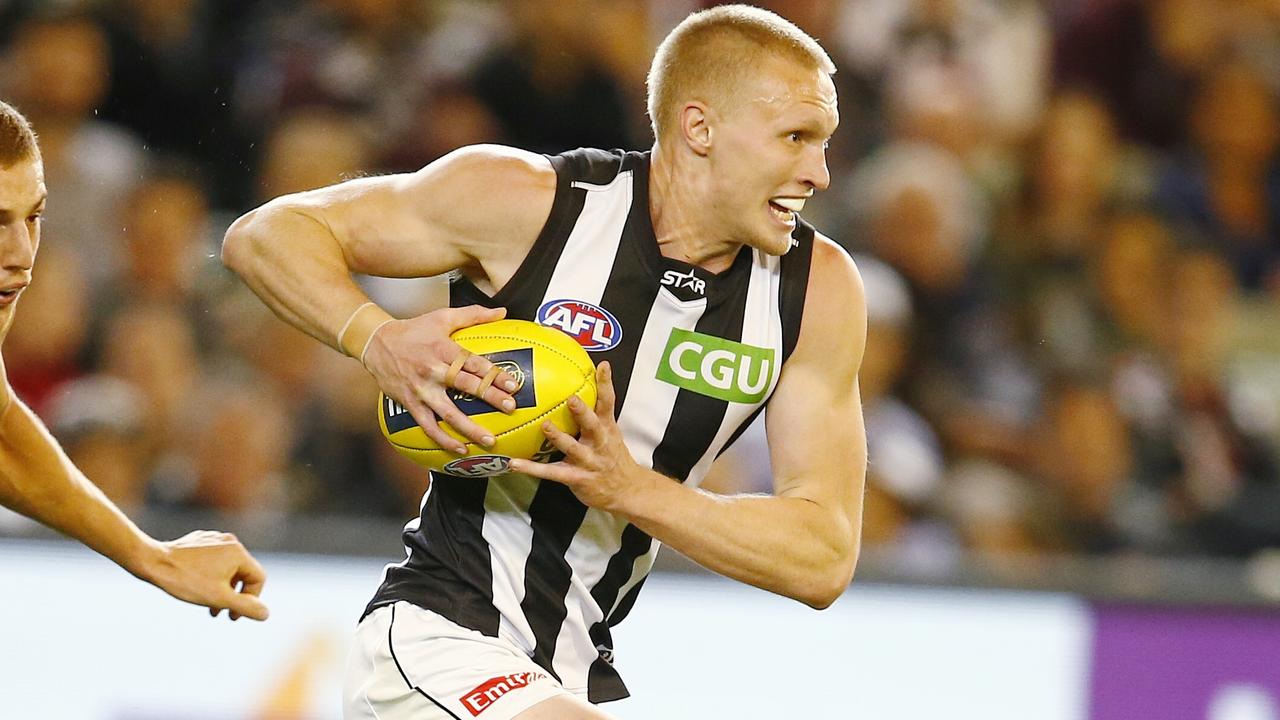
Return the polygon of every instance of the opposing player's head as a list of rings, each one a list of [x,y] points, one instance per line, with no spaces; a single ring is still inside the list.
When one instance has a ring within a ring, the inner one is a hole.
[[[835,87],[830,77],[835,65],[817,42],[789,21],[769,11],[743,5],[724,5],[690,15],[667,36],[657,50],[648,77],[648,109],[659,150],[692,159],[697,183],[708,191],[702,203],[714,222],[732,232],[736,239],[777,255],[788,251],[796,214],[806,198],[830,184],[824,149],[838,122]]]
[[[44,209],[46,191],[41,157],[34,132],[25,117],[9,104],[0,100],[0,338],[6,332],[12,321],[14,306],[19,295],[29,282],[40,235],[40,217]]]

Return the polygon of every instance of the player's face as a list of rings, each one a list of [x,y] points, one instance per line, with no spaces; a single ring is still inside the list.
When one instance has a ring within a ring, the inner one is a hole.
[[[46,193],[42,164],[39,158],[30,158],[19,161],[8,167],[0,167],[0,338],[12,322],[14,308],[18,297],[30,282],[32,268],[40,238],[41,216],[44,210]]]
[[[733,229],[737,240],[777,256],[791,248],[790,236],[796,225],[796,214],[809,196],[828,187],[830,178],[826,163],[826,144],[839,123],[835,89],[830,77],[819,69],[808,69],[777,57],[764,62],[754,81],[741,88],[737,110],[720,118],[714,131],[713,156],[717,197],[723,198],[722,222]]]

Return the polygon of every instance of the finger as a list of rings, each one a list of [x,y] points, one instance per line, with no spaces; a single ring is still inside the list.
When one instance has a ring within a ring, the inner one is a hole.
[[[227,603],[231,612],[231,616],[233,620],[243,617],[248,617],[255,620],[264,621],[269,617],[269,611],[266,605],[258,598],[253,595],[245,593],[237,593],[228,598]]]
[[[458,442],[445,434],[446,441],[437,436],[444,432],[438,428],[438,419],[425,400],[428,390],[424,387],[421,391],[423,396],[416,394],[410,394],[407,401],[400,400],[400,404],[410,413],[417,425],[423,429],[424,433],[443,447],[448,447]]]
[[[489,308],[479,305],[473,305],[450,309],[444,316],[446,328],[448,334],[460,329],[478,324],[499,320],[505,317],[506,309],[502,307],[496,308]]]
[[[556,448],[565,454],[566,458],[579,464],[585,464],[591,455],[590,449],[585,446],[572,436],[566,433],[549,421],[544,421],[541,428],[544,434]]]
[[[241,584],[241,592],[250,594],[254,596],[260,596],[266,581],[266,572],[259,562],[241,547],[243,558],[234,580]]]
[[[597,399],[595,407],[596,415],[601,418],[613,418],[616,395],[612,383],[612,371],[611,364],[606,361],[601,363],[597,370],[596,376],[597,382]]]
[[[579,396],[574,395],[569,398],[568,405],[579,426],[581,436],[593,444],[602,438],[601,420],[586,404]]]
[[[458,376],[463,370],[466,364],[473,356],[470,351],[460,347],[455,343],[449,343],[452,347],[448,348],[447,352],[452,353],[453,359],[445,370],[440,383],[447,388],[451,388],[456,386]]]
[[[467,359],[464,365],[464,371],[481,378],[489,374],[495,366],[493,362],[482,355],[471,354]],[[515,391],[519,385],[517,378],[508,372],[500,370],[493,380],[492,385],[506,391]],[[460,351],[466,351],[459,346]]]
[[[525,459],[513,458],[510,462],[510,469],[514,472],[571,486],[579,480],[578,475],[579,471],[564,463],[540,463]]]
[[[453,437],[442,428],[434,413],[428,408],[425,413],[430,420],[426,421],[418,420],[418,416],[415,412],[414,416],[426,436],[440,447],[450,452],[462,455],[467,453],[465,444]]]
[[[486,447],[492,447],[495,443],[495,439],[491,432],[473,421],[464,413],[446,396],[441,393],[440,397],[435,399],[431,406],[433,411],[446,423],[456,431],[472,441]],[[467,451],[464,444],[455,439],[451,439],[452,446],[460,448],[460,453],[465,454]]]
[[[509,382],[514,389],[515,381],[509,374],[502,372],[491,363],[478,356],[471,356],[488,363],[488,368],[474,373],[468,372],[461,374],[456,378],[454,386],[458,389],[474,397],[478,397],[497,409],[508,413],[514,411],[516,403],[512,396],[507,392],[498,388],[498,383]],[[503,382],[504,377],[509,379]]]

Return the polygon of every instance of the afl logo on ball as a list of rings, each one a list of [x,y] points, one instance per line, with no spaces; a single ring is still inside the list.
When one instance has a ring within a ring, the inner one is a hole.
[[[600,352],[614,348],[620,342],[622,335],[621,325],[613,315],[603,308],[590,303],[567,299],[547,301],[538,309],[537,322],[545,326],[557,328],[571,336],[584,348],[591,352]]]
[[[451,475],[470,478],[485,477],[490,477],[507,473],[509,470],[510,458],[502,455],[478,455],[455,460],[443,466],[443,471]]]

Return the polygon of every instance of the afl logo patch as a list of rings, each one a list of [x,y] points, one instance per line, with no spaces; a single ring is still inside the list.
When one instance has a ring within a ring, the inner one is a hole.
[[[489,477],[503,474],[509,471],[510,457],[499,455],[477,455],[452,461],[443,467],[443,471],[451,475],[470,478]]]
[[[601,352],[615,348],[622,338],[622,327],[615,317],[605,309],[590,303],[567,299],[547,301],[538,309],[537,322],[545,326],[557,328],[574,338],[582,347],[591,352]]]

